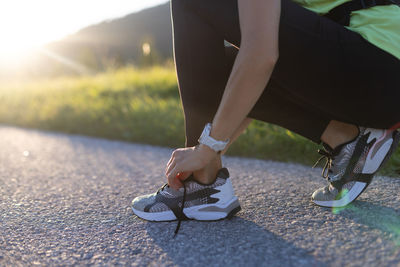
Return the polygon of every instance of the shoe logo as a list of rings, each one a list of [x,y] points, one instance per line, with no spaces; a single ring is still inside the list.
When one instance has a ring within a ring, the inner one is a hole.
[[[374,129],[367,129],[370,131],[366,132],[365,131],[365,135],[369,134],[367,141],[368,145],[369,144],[375,140],[378,140],[384,136],[386,135],[382,135],[382,130]]]
[[[382,130],[377,130],[373,129],[371,132],[370,139],[372,135],[377,140],[369,150],[366,159],[362,172],[362,173],[366,174],[370,174],[374,173],[378,170],[390,149],[393,142],[393,138],[386,139],[391,132],[385,129],[382,134]],[[378,136],[378,131],[380,133]]]

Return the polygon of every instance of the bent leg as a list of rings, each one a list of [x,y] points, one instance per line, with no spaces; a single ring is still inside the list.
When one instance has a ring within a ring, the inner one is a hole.
[[[223,94],[232,67],[237,54],[237,49],[233,47],[224,48],[224,39],[228,37],[231,42],[237,42],[241,35],[234,31],[230,31],[225,36],[216,28],[193,11],[195,1],[189,2],[193,4],[189,9],[187,5],[188,1],[172,0],[172,16],[174,28],[174,53],[181,98],[185,116],[186,146],[195,146],[205,124],[213,119]],[[330,119],[310,110],[287,98],[283,92],[274,81],[270,81],[262,96],[250,113],[249,117],[279,125],[291,130],[315,142],[319,142],[321,135]],[[230,18],[222,21],[234,23],[235,19]],[[233,30],[239,24],[230,26]],[[220,0],[226,3],[227,0]],[[218,12],[217,8],[214,12]]]
[[[330,20],[304,8],[289,0],[282,0],[282,10],[280,27],[279,42],[280,57],[275,68],[272,78],[277,85],[267,89],[279,88],[279,94],[283,93],[288,98],[309,110],[322,115],[331,119],[373,128],[389,128],[396,124],[400,121],[400,111],[397,107],[397,101],[400,96],[400,77],[396,74],[400,72],[400,61],[391,55],[385,52],[366,41],[362,36]],[[236,46],[240,48],[240,32],[237,0],[187,0],[187,7],[197,16],[203,19],[216,33]]]
[[[218,107],[237,53],[237,49],[232,47],[226,49],[224,45],[224,36],[200,17],[189,10],[182,0],[171,0],[171,6],[174,29],[174,54],[181,98],[185,116],[186,146],[192,146],[196,145],[204,125],[212,120]],[[329,121],[309,112],[302,113],[304,109],[297,109],[293,103],[273,95],[273,90],[265,90],[264,94],[269,94],[262,98],[268,102],[260,100],[250,115],[254,118],[275,123],[301,134],[318,143],[320,135]],[[193,174],[198,181],[205,183],[211,183],[221,165],[221,159],[219,158],[206,168]],[[227,37],[232,41],[241,35]]]
[[[174,38],[174,50],[175,62],[179,85],[180,94],[185,116],[186,146],[192,146],[197,145],[197,141],[205,124],[211,121],[215,114],[221,99],[229,74],[224,66],[225,56],[224,38],[211,26],[205,21],[187,8],[187,1],[179,0],[172,0],[171,4]]]

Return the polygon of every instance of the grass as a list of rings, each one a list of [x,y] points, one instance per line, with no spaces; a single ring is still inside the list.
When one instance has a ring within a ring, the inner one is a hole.
[[[181,147],[184,143],[184,125],[174,69],[157,67],[149,69],[137,69],[129,67],[118,70],[113,70],[93,76],[75,77],[61,77],[56,79],[25,82],[12,82],[0,84],[0,122],[12,125],[78,134],[171,147]],[[231,147],[229,153],[231,155],[296,162],[307,164],[313,163],[319,156],[315,153],[318,146],[304,138],[280,127],[258,121],[254,121],[240,138]],[[400,150],[396,154],[386,166],[382,174],[394,176],[399,176],[400,170]]]

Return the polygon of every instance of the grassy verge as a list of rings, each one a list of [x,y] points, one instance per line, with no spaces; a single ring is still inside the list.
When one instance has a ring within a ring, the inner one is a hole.
[[[184,128],[182,111],[180,103],[175,74],[172,69],[156,68],[141,70],[130,68],[119,69],[94,76],[80,77],[68,77],[24,83],[9,83],[0,85],[0,122],[15,125],[34,128],[80,134],[157,145],[175,147],[181,146],[184,142]],[[319,156],[315,153],[317,146],[300,136],[274,125],[255,121],[250,126],[231,148],[229,154],[234,155],[284,161],[291,161],[309,164],[313,163]],[[388,175],[399,176],[400,170],[400,153],[399,149],[382,173]]]

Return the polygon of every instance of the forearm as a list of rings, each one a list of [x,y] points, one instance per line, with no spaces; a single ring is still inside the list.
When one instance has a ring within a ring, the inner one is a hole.
[[[235,142],[238,137],[245,131],[248,126],[252,121],[252,119],[250,118],[245,118],[241,123],[234,133],[233,134],[230,139],[230,141],[227,146],[221,153],[223,155],[225,154],[231,145],[231,144]]]
[[[259,98],[266,86],[272,73],[275,63],[278,57],[278,42],[280,7],[280,0],[254,0],[250,1],[246,0],[238,0],[238,7],[240,20],[241,40],[240,49],[234,65],[217,112],[212,123],[210,136],[218,140],[225,140],[229,138],[233,141],[248,124],[250,120],[245,119]],[[183,185],[180,179],[185,179],[189,175],[195,171],[203,169],[219,155],[211,148],[202,144],[198,146],[178,149],[173,152],[166,168],[166,175],[171,186],[176,189]]]
[[[218,140],[225,140],[232,137],[235,131],[247,116],[261,95],[269,80],[278,57],[278,43],[280,12],[281,5],[280,0],[254,0],[250,1],[246,0],[238,0],[241,35],[241,42],[239,52],[236,59],[221,102],[212,124],[211,136]]]
[[[259,98],[265,88],[273,70],[276,59],[273,56],[269,57],[257,57],[256,53],[247,49],[241,49],[238,55],[234,65],[218,110],[213,120],[212,127],[211,136],[218,140],[224,140],[228,138],[232,138],[235,132],[240,126]]]

